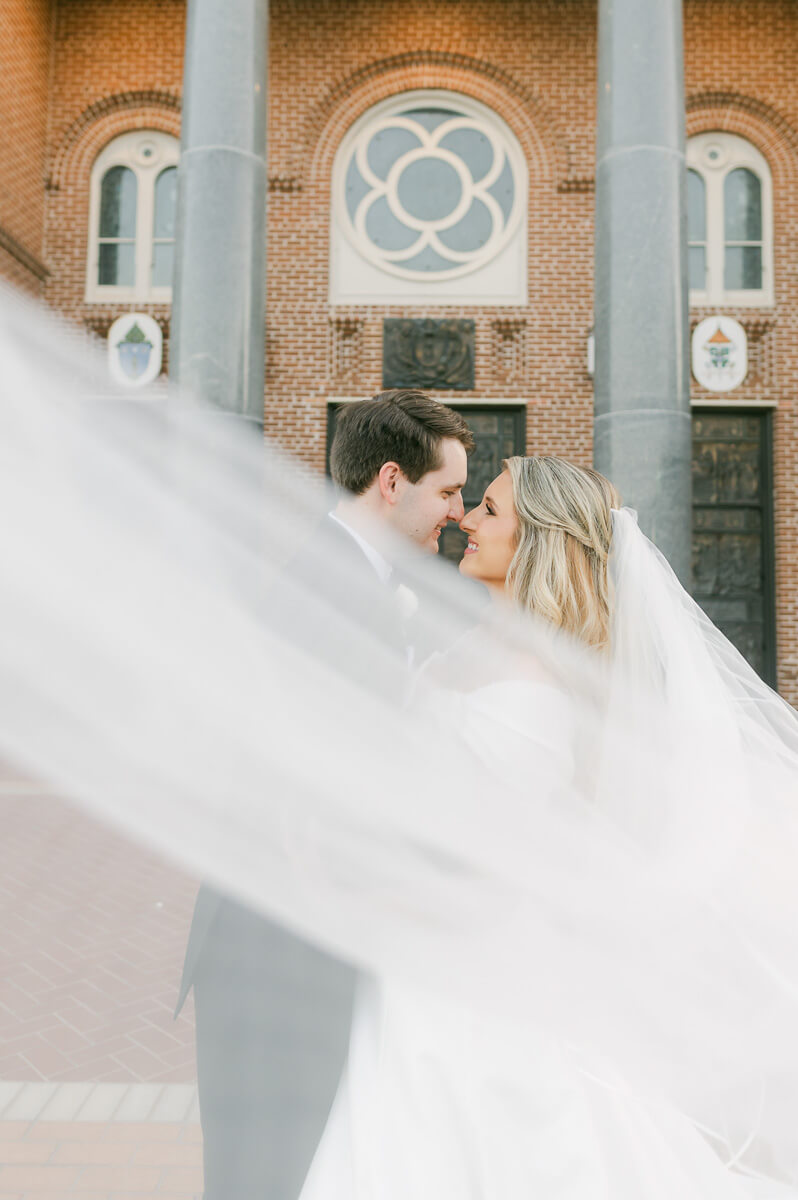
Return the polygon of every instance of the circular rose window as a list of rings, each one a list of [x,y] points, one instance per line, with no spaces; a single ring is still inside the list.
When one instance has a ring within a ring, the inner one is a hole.
[[[377,112],[355,127],[346,149],[340,208],[348,236],[362,256],[389,273],[406,278],[449,278],[473,271],[499,255],[516,228],[524,202],[518,183],[518,149],[498,123],[479,113],[476,106],[451,106],[449,96],[440,106],[426,99],[417,103],[395,104],[392,110]]]

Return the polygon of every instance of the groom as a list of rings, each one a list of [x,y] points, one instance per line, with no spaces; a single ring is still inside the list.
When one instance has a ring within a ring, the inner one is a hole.
[[[177,1008],[178,1014],[192,985],[195,993],[198,1078],[204,1144],[205,1200],[296,1200],[330,1109],[346,1055],[356,974],[352,969],[203,884],[197,897]],[[446,523],[464,516],[462,493],[474,438],[462,417],[417,390],[393,390],[345,407],[340,413],[331,452],[331,472],[342,496],[316,536],[288,569],[287,576],[300,589],[323,593],[328,609],[351,619],[357,629],[373,632],[383,644],[402,649],[403,634],[392,589],[393,566],[369,540],[369,530],[380,524],[434,554]],[[293,619],[291,637],[341,671],[356,672],[359,658],[312,620],[303,623],[300,633]],[[331,548],[341,569],[336,576],[319,570],[319,553],[329,558]]]

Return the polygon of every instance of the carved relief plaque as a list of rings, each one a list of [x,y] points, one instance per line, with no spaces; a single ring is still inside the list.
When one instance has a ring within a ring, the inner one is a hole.
[[[475,386],[474,363],[475,326],[473,320],[467,319],[385,319],[383,326],[383,388],[410,387],[433,389],[471,390]]]

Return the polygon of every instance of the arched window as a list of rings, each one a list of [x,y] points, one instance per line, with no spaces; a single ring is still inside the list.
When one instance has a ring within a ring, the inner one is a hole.
[[[91,178],[89,251],[87,267],[86,299],[92,301],[123,300],[170,301],[173,266],[177,171],[179,144],[176,138],[156,131],[134,131],[117,137],[101,151],[94,165]]]
[[[688,266],[691,304],[763,305],[773,303],[772,182],[767,162],[755,147],[741,137],[725,133],[707,132],[690,139],[687,148],[688,182]]]
[[[438,90],[404,93],[373,107],[349,129],[336,156],[333,177],[330,295],[333,303],[517,304],[526,302],[526,238],[527,170],[523,153],[515,136],[494,112],[466,96]]]

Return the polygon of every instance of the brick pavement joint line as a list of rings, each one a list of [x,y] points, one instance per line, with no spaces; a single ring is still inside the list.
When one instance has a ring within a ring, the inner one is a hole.
[[[4,1124],[28,1121],[83,1122],[199,1123],[198,1091],[193,1084],[104,1083],[79,1082],[49,1083],[15,1082],[0,1082],[0,1139]]]

